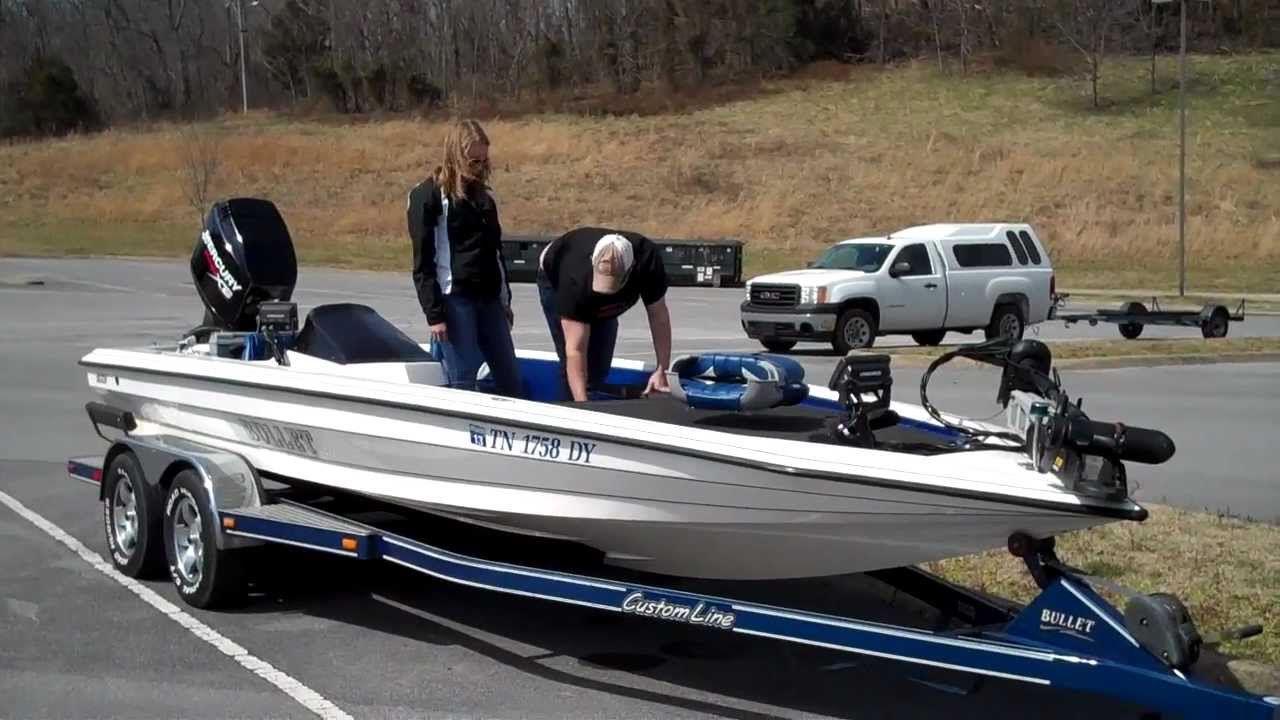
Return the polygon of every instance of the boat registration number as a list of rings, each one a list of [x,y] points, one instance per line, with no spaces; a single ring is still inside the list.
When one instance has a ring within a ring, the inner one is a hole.
[[[592,455],[597,447],[597,443],[562,437],[552,434],[524,432],[477,424],[469,424],[470,443],[474,446],[506,453],[580,464],[592,464]]]

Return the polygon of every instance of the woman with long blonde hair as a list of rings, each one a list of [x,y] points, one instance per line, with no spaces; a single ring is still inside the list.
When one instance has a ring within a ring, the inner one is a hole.
[[[445,134],[442,163],[409,193],[407,207],[408,228],[413,247],[412,275],[418,298],[430,328],[432,341],[443,350],[443,360],[451,385],[474,390],[480,365],[487,362],[499,393],[510,396],[522,395],[522,385],[511,336],[513,320],[510,289],[506,276],[501,244],[502,232],[496,204],[488,184],[491,173],[488,137],[478,121],[457,120]]]

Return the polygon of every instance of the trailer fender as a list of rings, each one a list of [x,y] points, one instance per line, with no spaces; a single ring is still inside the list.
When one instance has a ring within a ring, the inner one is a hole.
[[[136,456],[142,469],[145,482],[158,488],[161,495],[166,494],[173,478],[180,472],[187,469],[194,470],[199,476],[210,507],[221,511],[261,507],[264,495],[258,475],[245,459],[234,453],[193,443],[184,439],[167,436],[128,436],[113,443],[104,460],[104,468],[120,453],[130,451]],[[218,548],[225,549],[261,545],[261,541],[220,533],[216,537]],[[100,486],[99,495],[101,501],[103,491]]]

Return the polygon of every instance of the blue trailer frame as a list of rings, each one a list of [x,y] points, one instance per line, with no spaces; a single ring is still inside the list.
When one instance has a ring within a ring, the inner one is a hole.
[[[255,472],[234,454],[151,438],[127,437],[115,441],[104,458],[72,458],[67,465],[68,476],[97,486],[104,501],[104,468],[121,453],[137,453],[148,472],[172,473],[172,467],[197,468],[209,490],[208,507],[215,508],[218,548],[242,548],[270,541],[365,560],[383,560],[454,583],[526,597],[704,627],[708,630],[781,640],[966,673],[1100,694],[1180,717],[1280,720],[1280,697],[1260,696],[1194,678],[1192,668],[1181,668],[1154,655],[1131,631],[1123,614],[1101,597],[1082,576],[1056,559],[1052,542],[1011,537],[1010,550],[1021,557],[1043,591],[1026,606],[968,591],[922,571],[909,567],[867,573],[970,623],[959,630],[936,631],[873,622],[634,583],[627,580],[576,574],[473,557],[442,548],[264,491]],[[262,494],[240,507],[218,495],[217,471],[249,472]]]

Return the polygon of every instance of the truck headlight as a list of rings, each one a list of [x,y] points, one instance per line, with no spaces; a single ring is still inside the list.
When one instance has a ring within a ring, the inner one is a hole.
[[[822,304],[826,302],[827,294],[827,288],[823,287],[802,287],[801,290],[800,304],[809,305]]]

